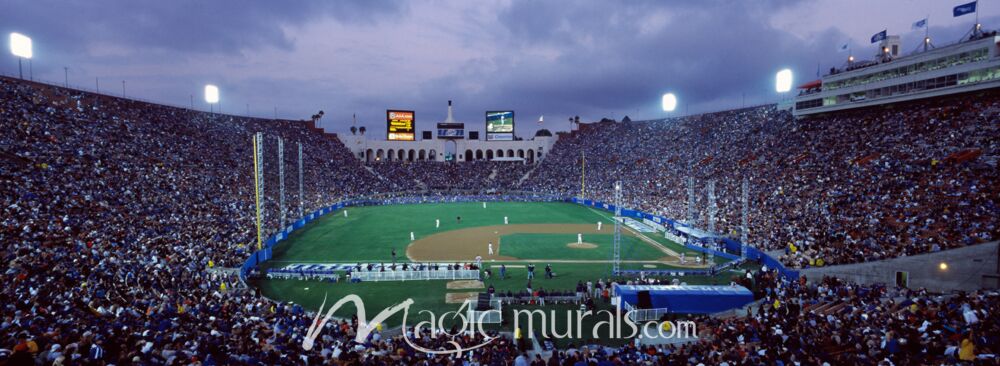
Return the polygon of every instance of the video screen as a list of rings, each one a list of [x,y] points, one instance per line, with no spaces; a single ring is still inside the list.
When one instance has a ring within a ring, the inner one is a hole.
[[[414,111],[394,110],[387,110],[387,140],[392,141],[415,141],[414,116]]]
[[[438,123],[437,126],[438,131],[437,136],[442,139],[460,139],[464,138],[464,123]]]
[[[513,140],[514,124],[514,111],[486,111],[486,133],[488,141]]]

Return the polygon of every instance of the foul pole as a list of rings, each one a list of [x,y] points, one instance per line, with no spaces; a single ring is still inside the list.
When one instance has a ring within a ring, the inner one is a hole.
[[[253,141],[254,161],[253,168],[254,166],[255,196],[256,223],[257,239],[257,250],[262,250],[262,245],[261,231],[262,221],[260,203],[260,178],[259,174],[260,172],[258,156],[259,152],[257,147],[260,143],[260,133],[257,133],[254,137]]]

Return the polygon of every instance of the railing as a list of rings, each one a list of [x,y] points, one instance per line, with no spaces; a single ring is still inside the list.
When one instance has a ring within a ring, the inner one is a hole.
[[[640,309],[636,309],[635,307],[619,298],[624,311],[625,310],[627,315],[630,320],[637,323],[640,322],[657,321],[664,315],[669,313],[668,308]]]
[[[490,299],[490,310],[481,311],[475,310],[478,306],[478,300],[467,300],[468,311],[467,312],[467,320],[469,323],[498,324],[502,322],[502,302],[498,299]]]

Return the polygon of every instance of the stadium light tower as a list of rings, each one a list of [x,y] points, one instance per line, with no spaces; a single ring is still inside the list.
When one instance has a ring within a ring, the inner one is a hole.
[[[677,106],[677,100],[676,96],[672,93],[667,93],[662,96],[662,107],[663,111],[667,112],[671,112],[675,110]]]
[[[779,93],[783,93],[791,91],[793,80],[793,75],[791,69],[784,69],[776,73],[776,91]]]
[[[22,59],[30,59],[33,57],[32,42],[31,38],[19,33],[13,32],[15,33],[10,33],[9,40],[10,38],[10,47],[12,54],[18,57],[19,69],[19,75],[22,80],[23,78]]]
[[[205,86],[205,100],[210,106],[210,113],[213,112],[214,104],[219,103],[219,91],[218,87],[214,85],[209,84]]]

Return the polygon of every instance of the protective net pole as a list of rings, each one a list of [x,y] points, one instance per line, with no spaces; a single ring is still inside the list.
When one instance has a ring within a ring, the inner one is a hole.
[[[303,179],[304,175],[303,170],[303,151],[301,142],[298,143],[298,173],[299,203],[299,216],[300,218],[304,217],[304,204]]]
[[[695,218],[695,210],[696,198],[694,182],[694,178],[689,176],[687,180],[687,204],[686,223],[693,226]]]
[[[741,252],[741,256],[745,258],[747,256],[747,252],[746,248],[748,244],[748,223],[749,201],[748,197],[749,195],[749,185],[748,181],[745,177],[742,182],[741,203],[742,201],[741,214],[741,227],[740,232]]]
[[[285,178],[284,171],[285,173],[284,150],[283,139],[279,136],[277,140],[278,146],[278,159],[279,181],[279,230],[283,230],[287,224],[287,214],[285,200]]]
[[[715,180],[710,180],[707,184],[708,211],[707,224],[708,231],[710,236],[709,241],[711,249],[715,249],[715,240],[714,236],[716,232],[716,219],[717,211],[715,189]],[[709,264],[714,259],[714,255],[712,251],[708,252]]]
[[[621,213],[622,199],[621,182],[616,180],[614,188],[614,201],[615,209],[613,243],[613,249],[612,272],[613,275],[618,275],[621,269],[620,266],[621,259],[620,255],[621,239],[621,228],[622,222]]]

